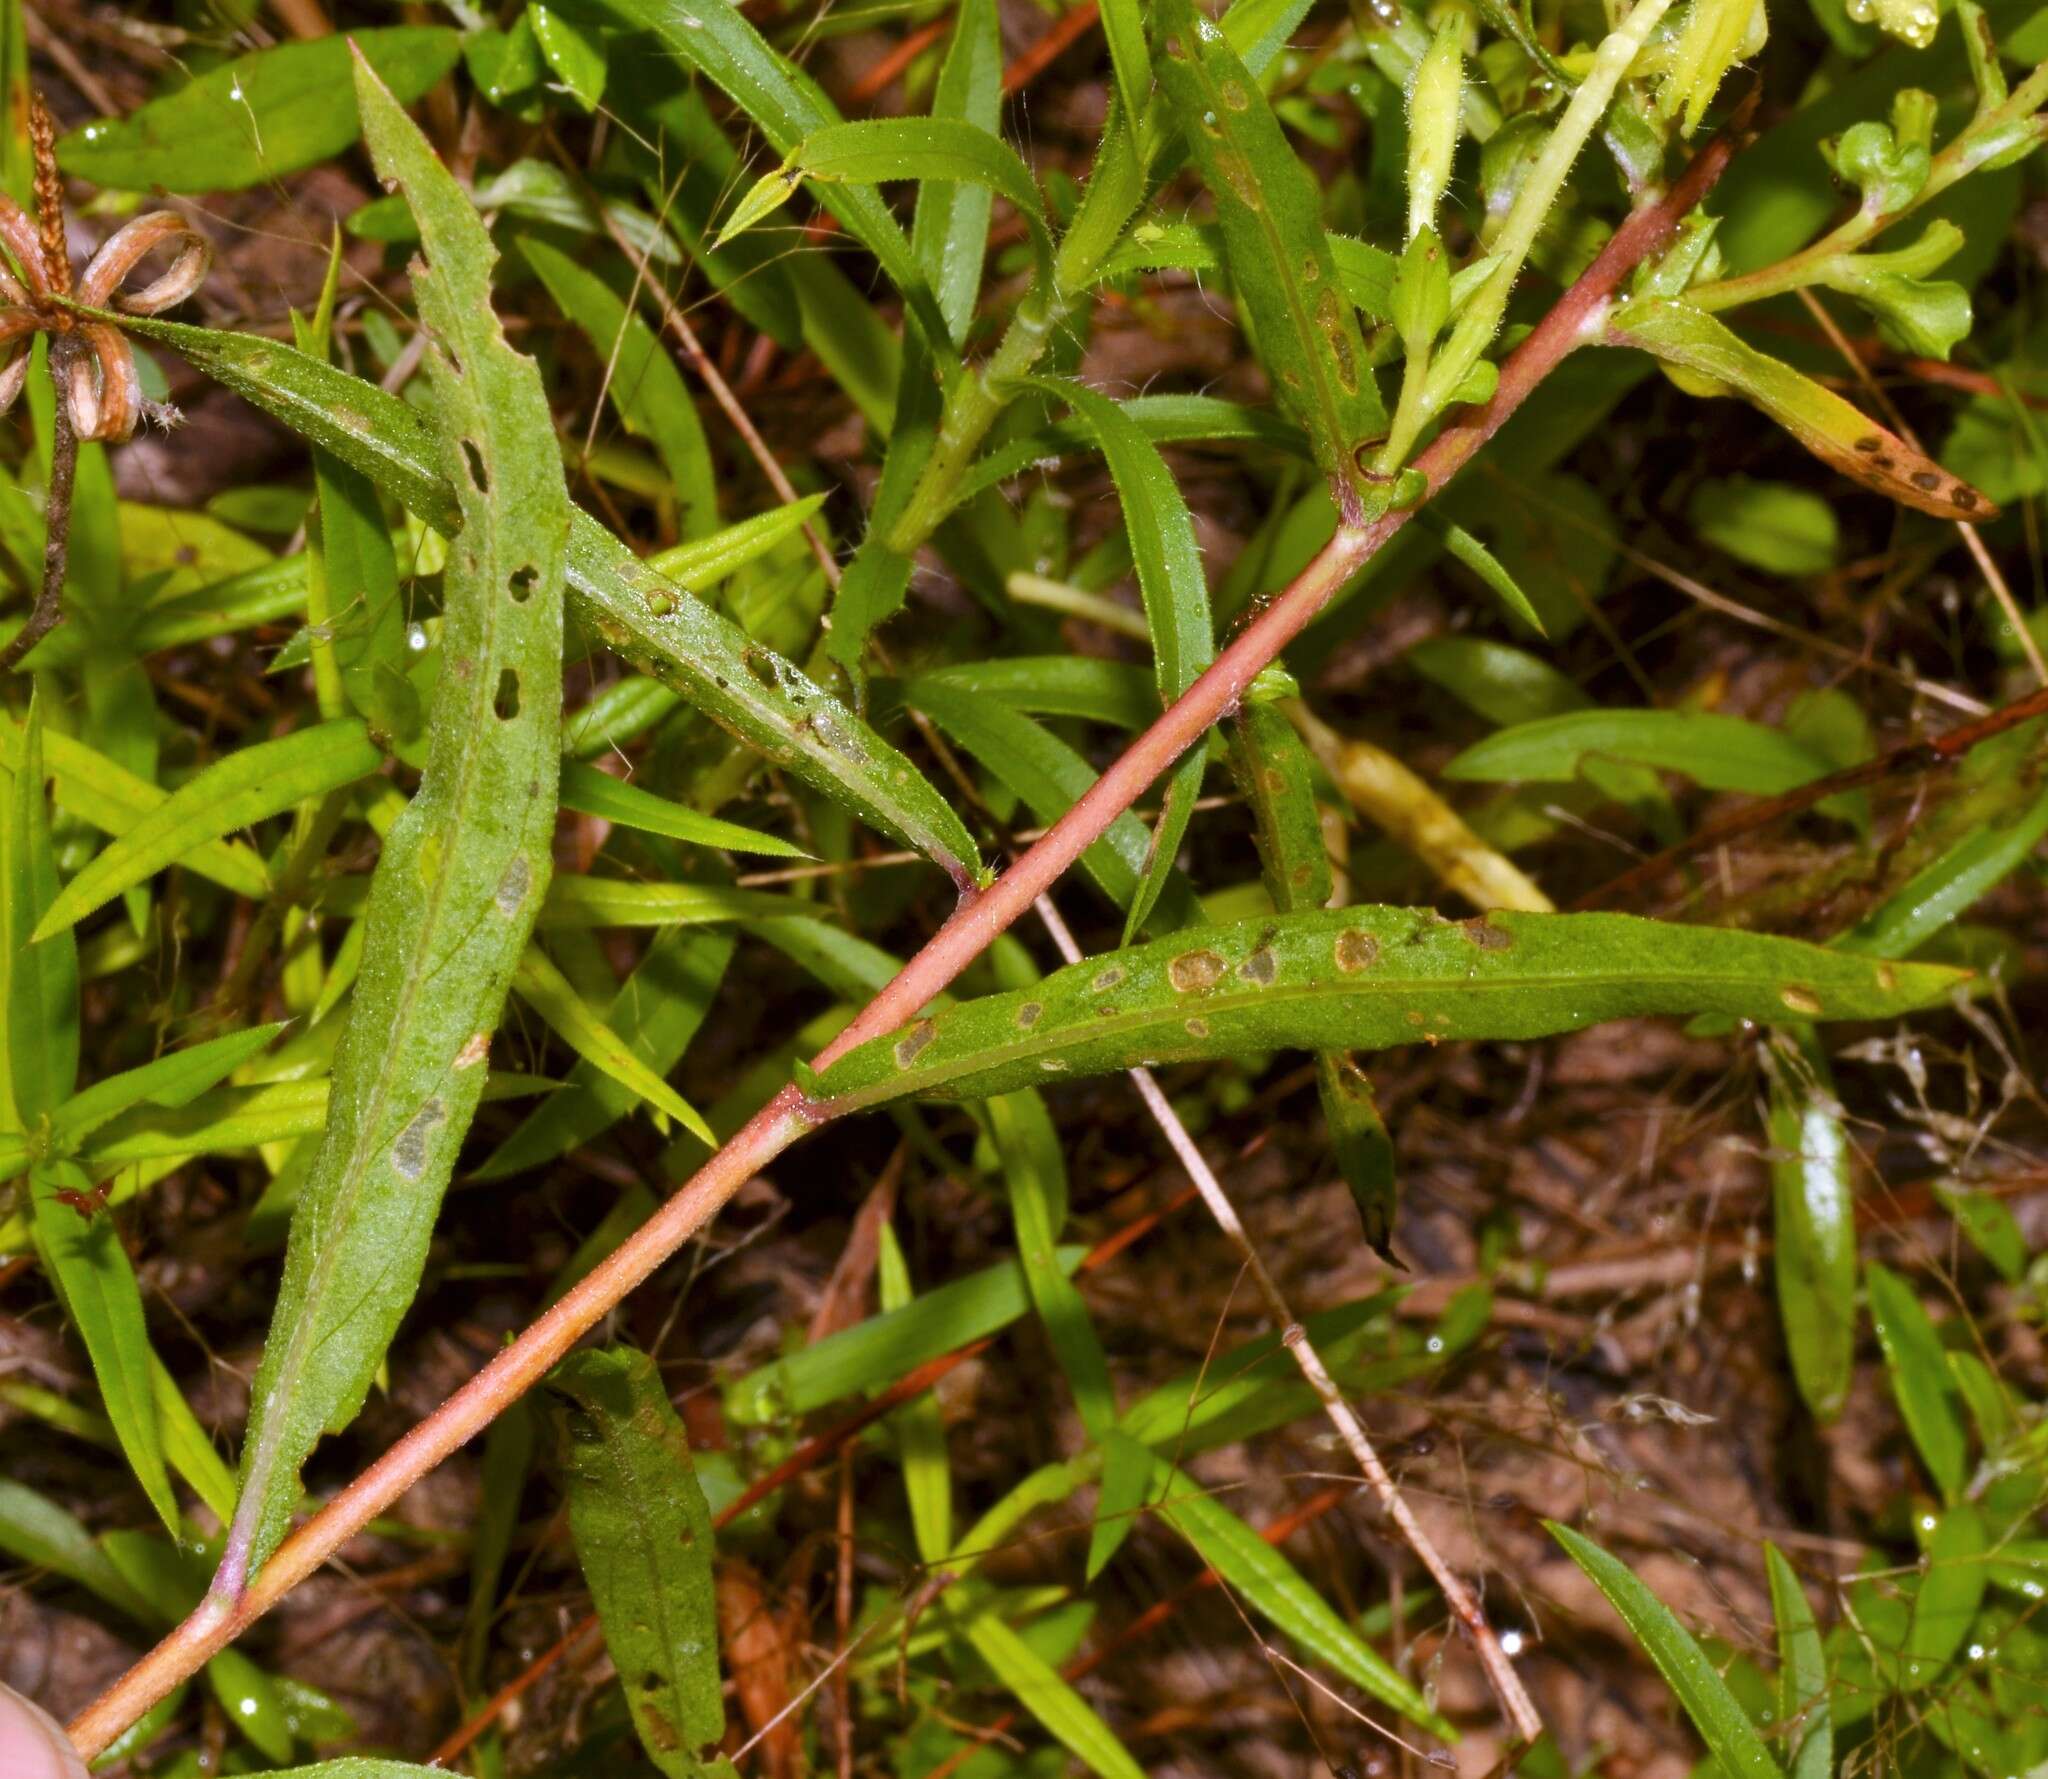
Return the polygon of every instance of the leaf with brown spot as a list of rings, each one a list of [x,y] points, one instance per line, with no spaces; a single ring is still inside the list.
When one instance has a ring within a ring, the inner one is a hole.
[[[1753,403],[1817,457],[1854,481],[1903,505],[1943,518],[1978,524],[1996,517],[1999,509],[1984,494],[1949,473],[1841,398],[1790,366],[1749,345],[1715,317],[1674,298],[1642,298],[1616,308],[1607,325],[1603,343],[1637,348]]]

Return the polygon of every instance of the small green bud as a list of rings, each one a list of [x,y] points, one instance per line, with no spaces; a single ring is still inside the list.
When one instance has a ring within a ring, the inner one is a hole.
[[[1916,243],[1889,253],[1840,254],[1824,261],[1817,281],[1854,299],[1873,316],[1881,336],[1898,350],[1914,355],[1946,360],[1955,344],[1967,335],[1972,321],[1969,295],[1960,284],[1926,277],[1963,246],[1962,230],[1946,220],[1931,223]]]
[[[1252,705],[1269,705],[1300,696],[1299,682],[1285,668],[1276,664],[1271,664],[1261,670],[1246,689],[1242,701]]]
[[[1667,119],[1683,113],[1683,131],[1690,136],[1732,65],[1760,53],[1768,37],[1763,0],[1695,0],[1674,50],[1659,95],[1659,106]]]
[[[1408,215],[1407,232],[1411,240],[1433,226],[1441,198],[1449,182],[1460,129],[1460,111],[1464,78],[1461,21],[1454,17],[1445,19],[1418,65],[1409,89]]]

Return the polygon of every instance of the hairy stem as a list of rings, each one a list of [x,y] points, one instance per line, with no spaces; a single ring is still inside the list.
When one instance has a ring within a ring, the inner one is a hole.
[[[246,1588],[233,1598],[211,1597],[72,1722],[69,1735],[88,1759],[309,1576],[411,1486],[490,1424],[715,1214],[744,1183],[828,1115],[792,1085],[776,1096],[633,1235],[443,1404],[287,1538]],[[1126,809],[1219,719],[1235,708],[1249,684],[1411,517],[1413,507],[1339,530],[1287,589],[1234,637],[1204,674],[987,890],[964,904],[811,1065],[820,1071],[858,1045],[911,1019],[1041,896]],[[1622,280],[1641,260],[1668,247],[1680,220],[1716,181],[1736,146],[1726,132],[1701,151],[1668,195],[1633,214],[1503,366],[1493,400],[1447,426],[1416,461],[1430,497],[1457,473],[1571,351],[1593,334]]]

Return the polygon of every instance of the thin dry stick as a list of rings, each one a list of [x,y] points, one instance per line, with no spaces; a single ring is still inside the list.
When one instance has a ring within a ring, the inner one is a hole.
[[[197,1609],[74,1720],[68,1729],[77,1749],[89,1759],[316,1570],[413,1484],[489,1425],[779,1153],[835,1115],[829,1103],[810,1102],[793,1082],[766,1105],[634,1234],[456,1392],[284,1541],[256,1577],[238,1592],[211,1592]],[[1418,510],[1421,501],[1365,525],[1344,523],[1287,589],[1238,633],[1200,677],[1001,878],[961,903],[937,933],[812,1064],[817,1071],[916,1015],[1068,869],[1211,726],[1239,703],[1251,682]],[[1491,402],[1452,421],[1416,461],[1428,498],[1454,477],[1573,349],[1597,337],[1621,280],[1647,256],[1663,250],[1736,152],[1736,125],[1702,149],[1667,195],[1635,212],[1502,366]]]
[[[1543,1732],[1542,1721],[1473,1595],[1430,1540],[1372,1446],[1361,1425],[1263,1261],[1225,1191],[1149,1068],[1138,1066],[1127,1071],[1151,1115],[1175,1153],[1224,1236],[1238,1252],[1271,1320],[1283,1331],[1283,1341],[1389,1517],[1441,1589],[1445,1602],[1467,1631],[1499,1701],[1522,1738],[1533,1743]],[[1041,896],[1036,909],[1068,964],[1081,962],[1082,952],[1050,899]]]
[[[1957,521],[1956,527],[1999,605],[2003,611],[2036,678],[2042,685],[2048,685],[2048,664],[2006,580],[1975,526]],[[1881,405],[1900,437],[1917,452],[1922,449],[1915,432],[1811,289],[1801,288],[1798,296],[1873,400]]]

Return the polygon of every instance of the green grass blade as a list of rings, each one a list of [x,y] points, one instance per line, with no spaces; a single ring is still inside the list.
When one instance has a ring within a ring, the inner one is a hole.
[[[1629,1567],[1575,1531],[1554,1522],[1546,1522],[1552,1535],[1596,1584],[1658,1667],[1727,1779],[1782,1779],[1782,1771],[1725,1682],[1688,1631]]]
[[[1057,1241],[1067,1217],[1067,1180],[1059,1135],[1039,1096],[1027,1091],[992,1097],[984,1108],[1000,1161],[1021,1263],[1033,1304],[1073,1395],[1088,1437],[1101,1439],[1115,1420],[1115,1401],[1106,1357],[1079,1290],[1058,1260]]]
[[[735,937],[722,931],[680,929],[658,934],[605,1012],[605,1021],[651,1072],[662,1077],[675,1067],[702,1024],[735,950]],[[474,1179],[500,1178],[545,1163],[596,1137],[631,1111],[637,1097],[587,1062],[579,1062],[560,1092],[547,1097],[475,1172]]]
[[[107,1416],[138,1484],[174,1538],[180,1533],[180,1517],[166,1467],[152,1372],[154,1358],[147,1332],[139,1286],[111,1213],[74,1208],[54,1196],[61,1187],[79,1192],[91,1185],[86,1175],[66,1163],[52,1163],[31,1172],[32,1226],[37,1254],[86,1350]]]
[[[346,718],[236,750],[197,774],[88,863],[54,900],[36,931],[39,939],[64,931],[127,889],[144,881],[199,847],[362,779],[378,769],[384,758],[359,719]]]
[[[920,189],[911,232],[912,252],[933,288],[939,308],[955,340],[965,340],[980,292],[993,192],[977,183],[928,182]],[[955,13],[951,41],[933,94],[932,117],[959,121],[995,136],[1000,120],[1003,53],[996,0],[964,0]]]
[[[1651,710],[1586,710],[1553,716],[1499,731],[1464,751],[1444,769],[1447,778],[1480,781],[1568,782],[1576,778],[1586,757],[1607,758],[1685,774],[1704,788],[1774,796],[1826,774],[1831,764],[1781,731],[1735,717],[1711,713]]]
[[[1205,578],[1191,518],[1181,493],[1159,452],[1116,403],[1074,382],[1034,378],[1031,385],[1069,406],[1091,425],[1117,488],[1153,646],[1155,679],[1162,709],[1183,694],[1214,658],[1214,630]],[[1127,909],[1124,942],[1128,944],[1145,925],[1169,879],[1198,796],[1205,765],[1204,751],[1194,748],[1171,775],[1135,893]]]
[[[1785,939],[1612,915],[1542,915],[1502,912],[1468,922],[1450,922],[1429,910],[1355,907],[1244,922],[1102,955],[1051,975],[1031,990],[993,995],[940,1011],[857,1048],[820,1076],[816,1091],[847,1111],[911,1095],[964,1099],[1148,1062],[1177,1063],[1279,1048],[1381,1048],[1420,1040],[1531,1039],[1629,1015],[1721,1013],[1749,1019],[1886,1017],[1942,999],[1963,976],[1938,966],[1875,963]]]
[[[1835,1094],[1825,1055],[1810,1035],[1781,1034],[1764,1052],[1769,1086],[1767,1119],[1773,1194],[1773,1258],[1778,1307],[1796,1386],[1811,1412],[1822,1421],[1834,1420],[1844,1405],[1853,1367],[1856,1323],[1856,1241],[1851,1155],[1843,1108]]]
[[[952,1488],[946,1430],[940,1405],[935,1395],[927,1392],[900,1407],[890,1418],[919,1557],[926,1563],[942,1562],[952,1547]],[[878,1301],[883,1312],[906,1309],[915,1301],[907,1266],[892,1226],[886,1223],[881,1227],[877,1265]]]
[[[1222,33],[1185,0],[1166,0],[1158,18],[1165,52],[1158,63],[1159,79],[1217,211],[1231,276],[1247,307],[1279,400],[1309,435],[1316,460],[1346,505],[1357,505],[1361,448],[1385,436],[1387,420],[1352,304],[1345,297],[1321,219],[1320,195],[1304,164],[1293,154],[1257,80]]]
[[[491,302],[490,273],[496,256],[471,204],[389,92],[359,62],[356,93],[379,174],[404,186],[428,258],[413,279],[423,324],[437,343],[427,360],[445,433],[440,463],[462,509],[462,534],[450,551],[443,621],[444,657],[471,670],[443,672],[435,688],[421,788],[384,840],[367,910],[364,964],[335,1064],[325,1137],[294,1216],[279,1298],[259,1369],[243,1460],[243,1493],[222,1566],[222,1587],[233,1589],[282,1537],[298,1494],[297,1470],[323,1433],[352,1420],[414,1291],[443,1189],[483,1088],[489,1041],[550,875],[559,744],[562,564],[569,509],[551,417],[536,366],[506,345]]]
[[[0,814],[0,977],[6,992],[0,1027],[5,1066],[0,1101],[8,1123],[30,1131],[72,1094],[79,1066],[79,971],[76,944],[67,930],[41,940],[32,936],[60,892],[52,842],[40,693],[33,695]]]
[[[1066,1749],[1102,1779],[1143,1779],[1143,1771],[1106,1723],[1011,1627],[990,1614],[971,1619],[963,1628],[965,1638],[1022,1705]]]
[[[562,1470],[568,1486],[571,1531],[641,1742],[659,1770],[675,1779],[733,1769],[715,1753],[725,1722],[718,1663],[719,1638],[712,1578],[714,1533],[684,1432],[653,1362],[645,1354],[616,1348],[577,1353],[549,1374],[548,1388],[564,1401]]]
[[[184,1106],[262,1052],[285,1026],[280,1022],[228,1034],[166,1055],[81,1090],[60,1105],[51,1116],[52,1137],[61,1144],[73,1145],[111,1118],[143,1102],[171,1108]]]
[[[60,1505],[25,1485],[0,1477],[0,1548],[26,1563],[53,1570],[145,1626],[159,1622],[149,1602],[120,1573],[82,1523]]]
[[[1284,1555],[1188,1477],[1164,1465],[1167,1487],[1155,1509],[1251,1608],[1295,1642],[1300,1649],[1409,1720],[1441,1736],[1453,1734],[1412,1683],[1399,1674],[1336,1613]]]
[[[537,947],[528,946],[511,978],[512,989],[585,1061],[644,1102],[677,1121],[708,1144],[716,1140],[698,1112],[641,1060],[636,1051],[587,1006],[573,985]]]
[[[1792,1749],[1788,1779],[1832,1779],[1834,1769],[1830,1683],[1825,1648],[1810,1605],[1796,1572],[1774,1544],[1765,1542],[1765,1557],[1778,1643],[1777,1720]]]
[[[1905,1280],[1873,1260],[1865,1265],[1865,1290],[1898,1404],[1909,1433],[1943,1499],[1952,1503],[1961,1497],[1967,1470],[1967,1438],[1957,1393],[1940,1338],[1914,1290]]]
[[[1942,931],[2031,857],[2048,831],[2048,788],[2009,821],[1969,832],[1918,872],[1834,944],[1871,956],[1906,956]]]
[[[579,760],[564,760],[561,772],[561,802],[565,808],[601,818],[614,824],[703,846],[787,859],[806,859],[811,856],[785,840],[695,811],[613,777]]]
[[[757,643],[687,588],[689,552],[703,551],[723,573],[731,570],[710,547],[723,538],[745,538],[753,554],[795,528],[816,504],[783,509],[643,563],[586,514],[572,513],[567,571],[571,616],[626,661],[666,685],[789,772],[939,864],[962,889],[973,884],[980,861],[960,816],[903,755],[790,663]],[[196,365],[318,445],[363,470],[380,488],[446,535],[463,523],[433,435],[418,411],[371,385],[274,341],[125,316],[121,324],[173,346]]]
[[[820,89],[783,59],[729,0],[602,0],[606,9],[632,24],[653,32],[664,48],[723,90],[753,121],[778,155],[791,156],[806,138],[840,121]],[[917,314],[935,352],[943,357],[952,346],[930,289],[919,272],[901,228],[878,192],[864,184],[827,185],[819,194],[826,207],[875,258]]]
[[[1084,1571],[1086,1583],[1092,1585],[1138,1523],[1139,1515],[1151,1490],[1155,1461],[1149,1449],[1118,1428],[1111,1428],[1102,1436],[1103,1470]]]

